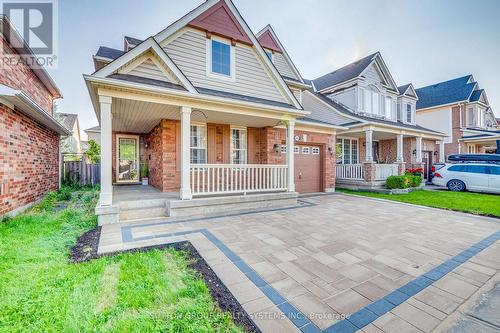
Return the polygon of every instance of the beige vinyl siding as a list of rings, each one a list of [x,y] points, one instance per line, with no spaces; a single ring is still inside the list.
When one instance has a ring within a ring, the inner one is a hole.
[[[334,124],[342,124],[352,122],[357,120],[344,116],[338,112],[334,111],[331,107],[327,105],[317,97],[305,90],[302,94],[302,103],[304,110],[312,112],[305,117]]]
[[[207,76],[206,47],[206,36],[192,30],[188,30],[164,47],[166,52],[195,87],[199,87],[261,98],[280,102],[291,103],[283,97],[275,83],[263,66],[252,48],[239,44],[235,48],[235,81],[219,79]]]
[[[302,101],[302,93],[300,89],[297,89],[291,88],[291,90],[296,99],[301,103]]]
[[[287,61],[283,54],[275,52],[273,55],[273,62],[276,68],[281,75],[284,76],[295,79],[300,80],[300,79],[294,72],[291,66]]]
[[[129,72],[128,74],[143,77],[162,81],[171,82],[162,71],[161,69],[156,66],[151,59],[148,59],[142,63]]]

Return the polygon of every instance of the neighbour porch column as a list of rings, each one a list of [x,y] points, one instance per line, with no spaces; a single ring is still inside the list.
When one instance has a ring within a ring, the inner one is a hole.
[[[190,134],[191,112],[192,111],[190,107],[181,107],[180,116],[181,114],[181,177],[180,198],[183,200],[188,200],[192,199],[192,196],[190,182]]]
[[[400,162],[398,163],[404,162],[403,151],[403,134],[398,134],[397,137],[397,153],[396,162]]]
[[[366,162],[373,162],[373,130],[370,129],[365,131],[365,135],[366,139],[365,143],[366,153]]]
[[[290,119],[287,124],[287,165],[288,171],[287,175],[288,191],[291,192],[295,192],[294,171],[294,154],[295,156],[294,149],[294,133],[295,119]]]
[[[101,181],[100,204],[102,206],[112,206],[112,193],[113,189],[112,180],[112,114],[111,110],[112,98],[108,96],[99,96],[100,110],[101,140],[101,158],[100,162],[101,174]]]
[[[422,163],[422,137],[417,137],[416,140],[416,163]]]
[[[444,163],[445,161],[445,156],[444,145],[444,141],[442,140],[438,142],[439,146],[439,161],[440,163]]]

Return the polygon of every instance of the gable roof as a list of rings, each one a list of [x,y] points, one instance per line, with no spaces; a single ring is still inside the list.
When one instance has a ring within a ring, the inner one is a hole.
[[[158,57],[168,69],[172,72],[175,77],[182,85],[185,89],[192,93],[197,93],[196,89],[170,58],[162,47],[158,44],[154,38],[150,37],[129,51],[116,58],[106,66],[100,69],[93,74],[94,76],[104,78],[114,74],[119,69],[124,65],[144,54],[150,52],[157,55]]]
[[[270,24],[268,24],[260,31],[256,34],[256,36],[260,43],[261,36],[262,37],[263,37],[267,35],[271,37],[273,42],[277,44],[277,48],[281,50],[282,51],[278,51],[281,52],[295,74],[299,79],[301,83],[304,83],[302,76],[288,54],[286,50],[279,39],[274,30]],[[292,79],[290,78],[284,77],[287,79]],[[267,38],[263,38],[264,40]],[[267,46],[262,45],[265,47]],[[292,80],[294,80],[293,77]]]
[[[398,86],[398,91],[400,95],[406,94],[405,93],[410,86],[412,84],[405,84],[407,85]]]
[[[266,26],[261,34],[259,32],[257,35],[258,40],[262,46],[268,49],[278,52],[282,53],[283,52],[279,45],[279,43],[275,40],[270,31],[269,31]]]
[[[2,34],[7,42],[11,45],[23,45],[22,49],[24,55],[19,54],[23,60],[27,60],[26,62],[30,68],[33,72],[52,95],[55,98],[63,98],[62,94],[51,77],[48,73],[43,66],[30,66],[30,64],[35,63],[32,58],[35,58],[35,55],[31,49],[11,23],[8,17],[4,14],[0,14],[0,34]]]
[[[135,46],[141,43],[142,41],[142,40],[135,38],[127,36],[125,36],[124,39],[129,45]]]
[[[474,91],[477,87],[477,83],[473,81],[472,74],[457,78],[416,89],[419,99],[417,103],[417,110],[455,103],[470,101]]]
[[[398,87],[399,96],[404,95],[418,99],[418,96],[412,83],[408,83],[410,84],[403,85]]]
[[[121,56],[125,53],[124,51],[111,48],[103,46],[100,46],[95,56],[96,57],[100,57],[109,59],[113,60]]]
[[[185,15],[168,26],[153,37],[158,43],[161,43],[168,38],[184,27],[190,25],[192,26],[192,21],[215,6],[219,9],[219,14],[229,11],[234,17],[250,41],[259,58],[271,73],[272,76],[276,81],[278,87],[291,102],[295,108],[301,110],[302,107],[276,68],[267,55],[250,28],[237,9],[231,0],[207,0],[189,12]],[[223,12],[220,11],[221,7],[225,8]]]
[[[62,113],[54,113],[54,117],[67,129],[70,131],[73,131],[73,128],[78,119],[78,115],[76,114]]]
[[[218,1],[218,2],[189,22],[188,25],[214,34],[223,36],[249,45],[253,45],[253,43],[246,33],[244,29],[225,1]]]

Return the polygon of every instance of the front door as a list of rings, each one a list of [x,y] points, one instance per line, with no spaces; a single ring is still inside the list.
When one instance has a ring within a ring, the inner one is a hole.
[[[430,181],[430,175],[432,164],[432,153],[429,151],[423,151],[422,154],[422,161],[424,165],[424,173],[423,175],[425,180]]]
[[[139,181],[139,173],[138,146],[139,138],[135,136],[117,136],[117,159],[116,178],[117,182],[135,182]]]

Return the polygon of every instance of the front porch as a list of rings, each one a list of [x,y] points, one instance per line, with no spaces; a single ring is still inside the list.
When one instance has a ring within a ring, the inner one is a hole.
[[[388,177],[395,175],[403,175],[408,168],[423,168],[426,176],[434,162],[444,162],[444,144],[440,137],[424,133],[406,130],[400,130],[374,126],[366,126],[359,128],[355,128],[338,135],[337,144],[336,187],[359,190],[377,188],[382,187]]]
[[[101,126],[101,190],[99,203],[96,209],[100,224],[145,218],[161,218],[186,214],[197,215],[224,211],[223,204],[227,206],[228,211],[296,204],[294,172],[294,154],[285,154],[295,151],[294,142],[295,119],[286,111],[276,107],[227,105],[227,103],[201,102],[146,95],[136,91],[126,93],[109,89],[97,89],[98,108]],[[147,177],[149,186],[142,187],[138,185]],[[301,110],[294,116],[303,116]]]

